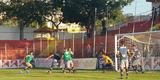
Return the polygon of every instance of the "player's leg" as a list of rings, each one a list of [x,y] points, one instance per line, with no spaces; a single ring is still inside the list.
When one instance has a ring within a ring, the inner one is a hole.
[[[136,73],[137,69],[137,66],[135,65],[133,65],[133,69]]]
[[[26,62],[23,64],[25,65],[24,69],[25,71],[28,67]]]
[[[48,71],[49,74],[52,73],[53,68],[54,64],[54,60],[52,60],[52,63]]]
[[[102,64],[102,68],[103,74],[105,72],[106,68],[106,64],[104,63]]]
[[[73,61],[71,59],[71,64],[70,62],[72,72],[75,72],[74,65]]]
[[[32,65],[29,63],[25,63],[25,67],[24,70],[26,70],[32,68]]]
[[[32,69],[33,67],[31,63],[29,63],[29,69]]]
[[[134,59],[133,64],[133,70],[137,73],[138,68],[137,63],[138,65],[137,60],[138,59]]]
[[[140,59],[141,58],[137,59],[137,68],[136,72],[141,72],[141,60]]]
[[[127,59],[125,62],[125,65],[126,77],[128,80],[128,69],[129,63]]]
[[[33,67],[31,63],[26,63],[27,66],[25,70],[26,70],[26,73],[29,73],[29,70]]]
[[[125,63],[124,65],[124,60],[121,60],[120,67],[120,78],[123,79],[123,75],[124,67]]]
[[[63,61],[64,66],[62,68],[63,73],[67,73],[65,71],[67,68],[67,61]],[[61,65],[62,65],[62,64],[61,63]]]
[[[143,64],[142,58],[140,58],[140,69],[141,73],[144,73]]]
[[[72,64],[71,62],[73,61],[67,61],[67,68],[69,71],[70,73],[72,69],[71,67],[72,67],[71,63]]]
[[[23,72],[24,69],[24,72],[25,70],[25,73],[28,68],[27,64],[25,63],[27,62],[23,62],[22,64],[26,67],[21,68],[23,69],[23,70],[20,70],[20,72],[18,73],[22,74]]]
[[[140,69],[141,73],[144,73],[142,65],[140,65]]]

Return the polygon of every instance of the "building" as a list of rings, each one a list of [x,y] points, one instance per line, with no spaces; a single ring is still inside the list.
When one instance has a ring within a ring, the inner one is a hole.
[[[59,26],[59,30],[57,31],[54,30],[51,35],[47,34],[43,36],[56,37],[56,38],[61,40],[66,39],[72,39],[73,37],[73,33],[75,36],[74,38],[81,38],[84,33],[85,35],[86,30],[85,28],[81,28],[81,26],[77,24],[73,23],[67,23],[69,24],[65,23],[67,24],[62,24]],[[19,27],[15,26],[10,26],[0,25],[0,40],[19,40],[19,38],[20,32]],[[29,28],[25,28],[24,31],[24,39],[29,40],[33,40],[34,38],[38,38],[39,36],[36,31],[40,32],[39,30],[41,29],[31,28],[27,27]],[[47,27],[48,30],[44,31],[45,29],[42,30],[42,32],[45,32],[49,30],[49,27],[48,29]],[[56,36],[54,35],[59,34]],[[48,32],[51,33],[51,31]],[[50,40],[52,40],[51,38]]]
[[[8,26],[0,25],[0,40],[19,40],[20,30],[19,32],[19,27]],[[33,37],[34,33],[32,32],[36,29],[30,28],[25,28],[24,31],[24,39],[31,40],[32,40],[34,36]]]
[[[152,2],[152,7],[157,8],[160,6],[160,0],[145,0],[148,2]]]

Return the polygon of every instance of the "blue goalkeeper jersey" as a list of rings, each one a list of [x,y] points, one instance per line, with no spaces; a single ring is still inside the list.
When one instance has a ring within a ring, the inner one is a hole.
[[[128,53],[128,48],[126,47],[120,47],[119,50],[121,57],[121,59],[128,59],[128,54],[127,51]]]

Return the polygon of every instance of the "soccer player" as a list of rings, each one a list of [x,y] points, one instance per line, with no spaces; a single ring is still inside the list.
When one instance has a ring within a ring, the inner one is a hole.
[[[102,54],[103,61],[102,66],[103,72],[105,72],[105,69],[108,68],[112,68],[113,66],[113,62],[111,58],[107,55],[106,55],[104,51]]]
[[[72,50],[71,49],[70,47],[68,52],[70,53],[71,57],[70,64],[72,72],[74,72],[75,68],[74,70],[74,64],[72,59],[73,59],[74,54]]]
[[[118,51],[118,54],[117,54],[120,58],[120,76],[122,80],[123,78],[123,73],[125,69],[126,75],[126,79],[128,79],[128,61],[129,53],[128,55],[129,50],[125,44],[125,41],[124,40],[120,42],[121,44]]]
[[[31,69],[33,67],[31,63],[31,62],[33,59],[34,58],[33,53],[31,50],[25,57],[24,60],[25,64],[24,62],[25,66],[24,70],[27,72],[25,73],[29,73],[29,69]]]
[[[70,70],[69,71],[70,73],[72,69],[73,71],[73,60],[72,62],[73,51],[72,53],[70,49],[69,48],[69,52],[66,48],[62,57],[65,65],[65,68],[64,67],[63,71],[65,74],[65,69]]]
[[[55,61],[59,62],[59,61],[61,58],[59,54],[57,53],[59,52],[55,53],[54,53],[48,57],[47,56],[47,60],[51,58],[52,59],[52,63],[48,72],[49,73],[51,73],[53,69],[54,66],[55,68]]]
[[[133,55],[132,62],[133,60],[132,66],[134,71],[137,73],[138,71],[143,73],[142,63],[141,54],[138,49],[136,45],[132,45],[133,50],[132,48]]]

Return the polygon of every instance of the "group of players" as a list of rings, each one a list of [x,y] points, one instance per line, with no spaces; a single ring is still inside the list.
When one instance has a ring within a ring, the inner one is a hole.
[[[60,64],[64,66],[61,66],[63,72],[65,73],[67,69],[68,71],[69,69],[70,74],[71,72],[75,72],[73,61],[72,61],[74,53],[72,52],[71,48],[68,49],[64,49],[64,52],[62,56],[59,55],[61,54],[55,53],[51,54],[50,56],[46,58],[46,62],[48,59],[52,59],[52,63],[48,71],[48,73],[52,73],[53,68],[55,63],[54,60],[59,61],[60,61]],[[24,64],[25,66],[24,71],[27,73],[29,73],[29,71],[33,66],[31,63],[31,62],[34,58],[33,53],[33,51],[31,51],[25,56],[24,60]],[[21,72],[22,74],[22,71]]]
[[[124,40],[123,39],[120,43],[120,46],[116,55],[119,59],[120,57],[120,78],[123,79],[123,73],[125,70],[126,74],[126,79],[128,79],[128,71],[129,67],[132,67],[134,71],[139,72],[137,71],[141,71],[143,73],[142,65],[142,61],[140,52],[138,50],[137,46],[133,44],[132,47],[131,51],[126,45]],[[141,69],[138,69],[139,68]]]
[[[132,51],[133,52],[129,51],[128,47],[125,45],[125,41],[121,41],[120,44],[120,46],[117,53],[116,54],[119,59],[120,57],[120,78],[123,79],[123,73],[125,70],[126,74],[126,79],[128,78],[128,74],[129,62],[130,59],[134,59],[138,60],[135,62],[133,62],[132,66],[135,71],[137,70],[138,66],[140,66],[142,72],[142,68],[141,63],[138,63],[142,61],[136,59],[138,57],[133,56],[134,55],[133,53],[138,53],[138,50],[135,45],[131,46],[133,47]],[[65,49],[63,54],[61,57],[59,54],[55,53],[51,55],[47,58],[45,59],[47,60],[51,58],[54,60],[55,58],[57,61],[61,61],[61,66],[63,62],[64,64],[64,66],[62,68],[63,72],[65,72],[65,70],[69,70],[69,72],[73,72],[75,71],[74,66],[72,59],[74,54],[73,53],[71,50],[71,48],[67,49]],[[26,67],[23,69],[27,72],[29,72],[29,68],[30,69],[32,68],[32,64],[30,63],[34,57],[33,56],[33,52],[31,51],[25,58],[24,60],[25,62]],[[108,64],[112,66],[113,68],[113,62],[109,56],[108,56],[102,51],[101,55],[103,59],[104,62],[103,67],[104,68],[106,67],[104,66],[108,66]],[[51,73],[52,72],[52,68],[54,65],[54,61],[53,61],[49,71],[47,72]],[[137,56],[139,56],[139,55],[135,55]],[[102,69],[104,70],[106,69]],[[132,52],[132,55],[131,54]],[[133,58],[130,58],[131,57]]]

